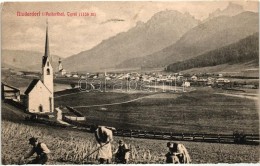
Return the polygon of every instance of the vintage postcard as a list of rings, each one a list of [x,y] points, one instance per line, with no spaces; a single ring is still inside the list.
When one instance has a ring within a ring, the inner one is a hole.
[[[75,164],[163,164],[172,163],[176,164],[259,163],[260,154],[259,148],[259,24],[258,1],[214,1],[131,1],[125,2],[121,1],[45,2],[3,2],[1,11],[1,163],[5,165],[16,164],[45,164],[52,165]]]

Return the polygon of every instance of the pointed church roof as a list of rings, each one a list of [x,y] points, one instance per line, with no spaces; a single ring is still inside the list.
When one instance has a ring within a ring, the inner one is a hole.
[[[38,82],[39,81],[41,80],[38,79],[34,79],[30,84],[24,93],[24,94],[28,95]]]
[[[49,45],[48,30],[48,21],[46,21],[46,32],[45,47],[45,52],[43,58],[42,65],[45,66],[47,59],[48,57],[51,64],[52,62],[52,57],[50,55]]]
[[[34,79],[29,85],[25,92],[23,93],[26,95],[28,95],[38,83],[38,82],[42,80],[38,79]],[[50,93],[52,92],[47,88],[45,84],[42,83]]]

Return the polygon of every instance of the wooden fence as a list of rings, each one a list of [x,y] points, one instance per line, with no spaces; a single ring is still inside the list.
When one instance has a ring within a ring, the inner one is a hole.
[[[226,143],[247,144],[259,144],[259,134],[250,134],[238,133],[222,134],[218,134],[196,133],[179,133],[161,132],[151,131],[133,130],[117,129],[112,133],[116,136],[127,137],[137,138],[152,139],[180,141],[186,141],[205,142],[209,142]],[[64,121],[71,124],[75,126],[80,130],[90,132],[91,124],[81,123],[74,121],[63,116],[63,121]]]
[[[259,134],[245,134],[241,133],[225,134],[216,134],[196,133],[179,133],[159,132],[144,131],[138,130],[127,130],[119,129],[114,132],[114,135],[126,137],[141,138],[150,139],[171,140],[187,141],[208,142],[228,143],[249,144],[259,144]]]
[[[71,112],[78,117],[84,117],[84,115],[80,112],[78,110],[71,108],[73,107],[66,106],[67,109]]]

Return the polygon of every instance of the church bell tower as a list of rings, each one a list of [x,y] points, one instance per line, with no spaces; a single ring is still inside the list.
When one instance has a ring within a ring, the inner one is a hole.
[[[47,21],[46,30],[46,34],[45,47],[45,51],[44,55],[42,59],[42,81],[44,84],[51,92],[53,95],[53,74],[52,59],[50,55],[49,45],[48,30],[48,23]]]

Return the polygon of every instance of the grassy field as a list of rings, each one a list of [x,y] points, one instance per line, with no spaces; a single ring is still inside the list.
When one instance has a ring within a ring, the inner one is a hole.
[[[30,150],[30,146],[28,144],[28,139],[33,136],[39,137],[39,141],[46,143],[51,151],[50,159],[48,164],[76,164],[89,163],[96,164],[97,162],[95,158],[96,154],[95,153],[88,158],[85,157],[97,148],[93,134],[72,130],[33,125],[32,126],[3,120],[2,123],[2,164],[19,164],[19,158],[26,152]],[[213,143],[179,142],[184,144],[188,150],[192,159],[192,163],[254,163],[259,162],[259,146],[246,145],[224,144]],[[167,141],[139,139],[115,137],[112,146],[113,152],[117,146],[116,142],[120,139],[123,139],[127,143],[131,150],[130,155],[130,163],[134,164],[143,163],[165,163],[165,158],[164,156],[167,152],[166,143]]]
[[[55,104],[56,106],[63,105],[68,105],[73,107],[76,106],[96,105],[105,104],[118,103],[131,100],[149,95],[149,93],[137,93],[129,95],[130,94],[122,93],[115,93],[111,92],[107,93],[103,92],[84,92],[82,93],[76,93],[71,95],[60,97],[55,99]]]
[[[253,100],[218,94],[216,92],[224,92],[223,90],[217,91],[211,88],[201,88],[196,91],[180,94],[168,93],[146,94],[107,93],[82,93],[55,99],[56,105],[63,105],[76,106],[76,108],[86,116],[88,123],[93,123],[111,126],[118,128],[122,128],[150,130],[158,130],[174,132],[183,132],[228,133],[232,133],[236,131],[248,133],[258,133],[259,129],[259,118],[257,105],[255,100]],[[148,97],[128,103],[105,106],[95,106],[86,108],[77,106],[86,106],[100,104],[116,103],[144,96],[145,95]],[[232,92],[225,92],[226,93],[234,93]]]
[[[243,131],[246,133],[259,133],[259,112],[255,100],[243,98],[222,95],[217,93],[236,93],[238,92],[218,90],[207,88],[197,88],[197,90],[192,92],[182,94],[170,93],[116,93],[112,92],[102,93],[93,92],[77,93],[55,99],[55,106],[65,105],[74,106],[84,105],[87,106],[92,105],[118,103],[140,98],[141,99],[128,103],[106,106],[95,106],[87,108],[76,108],[80,111],[87,117],[87,122],[102,125],[113,126],[117,128],[125,128],[163,131],[182,132],[231,133],[234,131]],[[65,129],[36,124],[26,123],[23,121],[25,114],[5,103],[2,103],[1,113],[2,117],[2,134],[1,143],[3,164],[19,164],[19,157],[29,150],[28,139],[32,136],[39,137],[41,142],[45,142],[53,153],[50,156],[50,160],[48,164],[82,164],[82,162],[96,164],[95,154],[86,159],[85,157],[91,152],[96,149],[96,145],[93,134],[77,131],[73,129]],[[185,145],[191,156],[193,163],[259,163],[259,146],[193,142],[180,142]],[[114,150],[117,146],[116,142],[120,139],[124,139],[131,148],[130,163],[134,164],[143,163],[164,163],[165,159],[164,156],[167,152],[166,141],[115,137],[113,145]],[[247,93],[256,94],[256,91],[251,90]],[[22,82],[21,85],[26,84]]]

